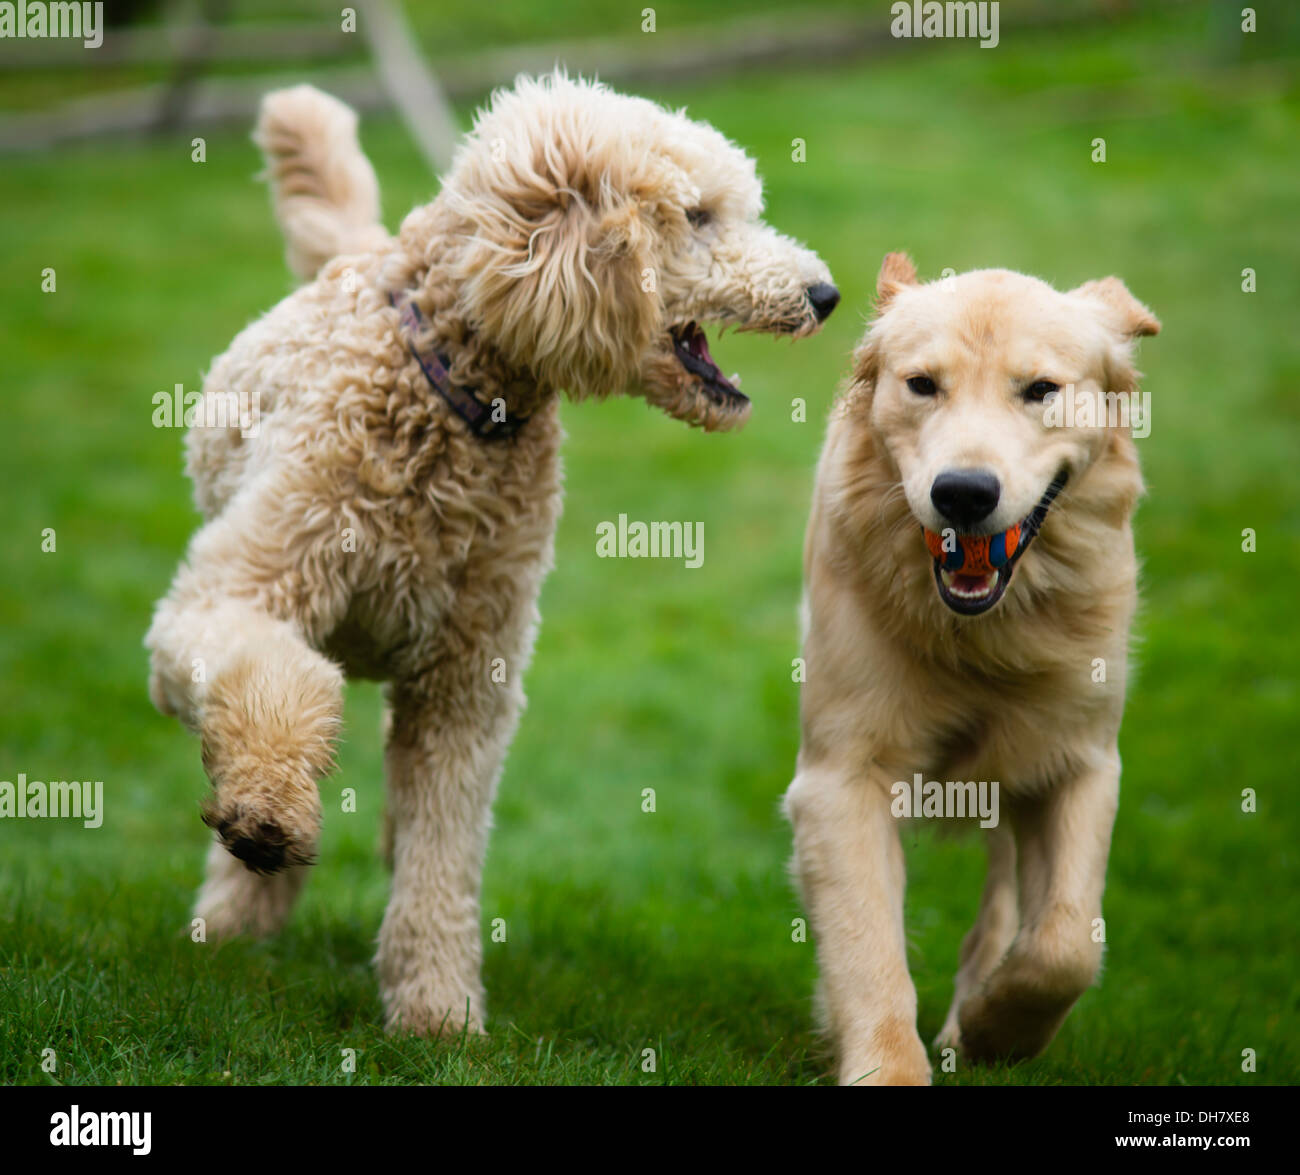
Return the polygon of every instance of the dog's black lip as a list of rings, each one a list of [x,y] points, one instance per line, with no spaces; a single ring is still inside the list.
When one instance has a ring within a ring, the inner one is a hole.
[[[675,355],[685,369],[700,380],[704,392],[712,402],[733,407],[740,407],[749,403],[749,399],[722,376],[720,369],[716,365],[696,357],[689,349],[689,339],[697,332],[702,333],[702,329],[694,321],[668,329]]]
[[[975,616],[988,611],[1001,600],[1012,578],[1016,565],[1039,531],[1052,504],[1067,482],[1069,474],[1067,469],[1062,469],[1049,485],[1042,498],[1022,523],[1021,539],[1015,552],[1001,568],[996,569],[998,577],[996,585],[990,595],[978,601],[962,601],[949,593],[942,579],[942,569],[940,560],[933,560],[933,574],[941,601],[952,611],[960,615]]]

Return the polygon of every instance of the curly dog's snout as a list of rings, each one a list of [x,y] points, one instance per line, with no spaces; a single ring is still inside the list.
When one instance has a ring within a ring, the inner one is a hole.
[[[824,322],[830,315],[839,303],[841,295],[837,287],[830,283],[820,282],[808,287],[806,293],[819,322]]]

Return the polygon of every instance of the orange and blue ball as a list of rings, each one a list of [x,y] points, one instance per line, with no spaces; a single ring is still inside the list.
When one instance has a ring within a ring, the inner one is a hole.
[[[970,575],[985,575],[1005,565],[1014,557],[1021,540],[1021,524],[1017,524],[1003,532],[992,536],[956,535],[957,545],[952,549],[946,549],[941,535],[928,529],[924,532],[928,550],[944,570]]]

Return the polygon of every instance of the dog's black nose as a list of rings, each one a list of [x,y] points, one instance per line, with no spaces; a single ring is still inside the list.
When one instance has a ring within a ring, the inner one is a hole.
[[[829,283],[817,283],[807,288],[807,295],[819,321],[823,321],[828,317],[838,304],[840,300],[840,293],[836,287]]]
[[[931,499],[935,507],[944,517],[958,526],[969,527],[987,517],[997,506],[1000,496],[1000,485],[997,477],[987,471],[973,469],[941,473],[934,481],[931,490]]]

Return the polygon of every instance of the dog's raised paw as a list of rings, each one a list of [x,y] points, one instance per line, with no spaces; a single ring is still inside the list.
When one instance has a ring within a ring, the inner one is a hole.
[[[290,865],[309,865],[314,863],[319,829],[319,818],[308,820],[308,827],[303,828],[301,818],[296,829],[280,817],[258,812],[245,804],[222,805],[219,797],[214,797],[202,810],[202,820],[216,832],[224,847],[250,871],[261,874],[273,874]]]
[[[971,996],[960,1008],[960,1037],[966,1059],[977,1063],[1018,1062],[1034,1058],[1044,1051],[1056,1034],[1078,995],[1073,992],[1059,994],[1011,984],[989,984],[986,989]]]

